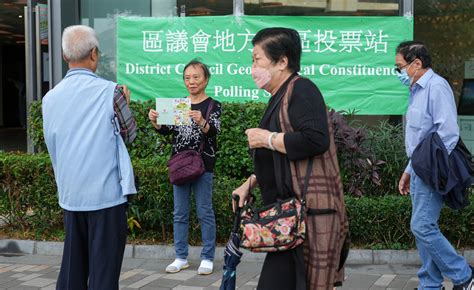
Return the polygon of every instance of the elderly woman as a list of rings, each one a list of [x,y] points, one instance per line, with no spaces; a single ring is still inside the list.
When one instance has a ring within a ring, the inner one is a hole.
[[[203,175],[192,181],[181,185],[173,185],[174,201],[174,238],[176,258],[165,270],[169,273],[176,273],[190,266],[187,260],[188,252],[188,234],[191,191],[195,196],[197,215],[201,226],[203,247],[201,254],[202,260],[197,274],[204,275],[211,274],[213,270],[213,262],[215,251],[216,225],[212,202],[213,171],[216,160],[217,143],[216,137],[220,130],[220,123],[221,107],[220,103],[207,96],[205,92],[210,76],[209,67],[198,61],[192,61],[184,67],[183,79],[191,101],[191,107],[190,116],[192,120],[192,125],[172,126],[157,124],[158,113],[154,110],[149,110],[149,119],[158,132],[165,135],[173,134],[172,156],[185,150],[195,150],[199,152],[203,160],[205,171]],[[205,115],[209,116],[206,121]]]
[[[284,199],[295,195],[300,196],[308,162],[312,158],[313,164],[306,194],[307,211],[307,236],[304,244],[290,250],[268,253],[263,266],[257,289],[330,289],[342,283],[343,275],[343,262],[341,262],[341,252],[348,230],[348,225],[338,164],[332,130],[328,120],[326,107],[321,93],[315,84],[309,80],[299,76],[301,52],[301,39],[294,29],[280,28],[267,28],[258,32],[253,39],[253,57],[252,76],[257,86],[267,91],[272,95],[258,128],[251,128],[246,131],[249,147],[254,150],[254,173],[232,193],[240,196],[240,207],[249,198],[249,189],[259,186],[264,205],[275,203],[278,197]]]

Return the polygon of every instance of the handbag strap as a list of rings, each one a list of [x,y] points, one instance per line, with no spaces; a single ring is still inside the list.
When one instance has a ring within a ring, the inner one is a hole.
[[[305,199],[307,191],[309,184],[309,180],[311,173],[313,165],[314,157],[313,157],[308,160],[307,168],[305,178],[304,187],[302,192],[301,199],[302,203],[305,204]]]
[[[284,169],[282,163],[287,160],[281,157],[281,153],[274,151],[272,154],[277,187],[279,192],[278,194],[282,199],[283,189],[284,189],[283,182]],[[301,196],[301,200],[304,204],[307,190],[309,183],[309,179],[313,164],[314,157],[308,158],[308,164],[306,172],[305,181]],[[286,98],[292,94],[294,86],[294,84],[301,76],[297,75],[291,79],[288,84],[286,91],[278,101],[278,103],[281,107],[282,100]],[[285,171],[290,174],[290,182],[291,180],[291,172]]]
[[[206,122],[208,122],[211,111],[214,106],[214,101],[212,98],[208,98],[210,99],[207,109],[205,118]],[[204,150],[205,142],[204,137],[205,139],[205,135],[203,131],[202,133],[202,137],[200,141],[200,145],[199,152],[200,153]]]
[[[309,184],[309,178],[310,178],[314,160],[314,157],[311,157],[308,161],[305,178],[303,190],[302,192],[300,201],[302,202],[303,206],[305,206],[306,202],[305,198]],[[277,184],[281,184],[281,175],[279,174],[277,174],[275,175]],[[250,196],[251,194],[251,190],[250,181],[249,183],[248,192]]]

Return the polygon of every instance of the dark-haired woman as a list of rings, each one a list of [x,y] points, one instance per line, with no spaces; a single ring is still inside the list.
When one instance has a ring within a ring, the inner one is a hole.
[[[267,91],[272,95],[258,128],[251,128],[246,131],[249,147],[254,150],[254,173],[239,187],[232,193],[240,195],[241,207],[248,196],[248,189],[258,185],[265,205],[273,204],[278,198],[284,199],[293,196],[300,196],[309,160],[314,159],[306,194],[307,207],[311,209],[306,218],[307,238],[303,245],[287,251],[268,253],[263,266],[257,289],[280,290],[331,289],[341,283],[343,278],[343,261],[341,253],[348,230],[348,225],[338,164],[332,130],[328,122],[326,108],[321,92],[313,82],[299,76],[301,53],[301,39],[294,29],[280,28],[267,28],[258,32],[253,39],[253,55],[252,76],[257,86]]]
[[[213,273],[213,261],[215,252],[216,226],[212,202],[213,171],[216,160],[217,143],[216,138],[220,130],[221,104],[206,95],[205,90],[209,82],[210,74],[208,67],[200,61],[192,61],[184,67],[183,79],[191,101],[190,117],[193,119],[191,125],[174,126],[157,124],[158,111],[149,110],[149,119],[158,132],[165,135],[173,134],[172,155],[185,150],[193,150],[200,151],[206,171],[203,175],[191,182],[181,185],[173,185],[174,201],[174,239],[176,258],[165,270],[169,273],[176,273],[190,266],[187,260],[188,252],[188,236],[190,205],[191,191],[195,198],[197,214],[200,223],[203,246],[201,254],[201,263],[197,274],[206,275]],[[201,152],[201,142],[205,143]],[[204,118],[208,114],[209,109],[209,119]]]

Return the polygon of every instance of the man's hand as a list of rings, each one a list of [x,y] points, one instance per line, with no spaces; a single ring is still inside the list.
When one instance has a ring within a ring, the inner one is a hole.
[[[126,85],[118,85],[121,87],[127,102],[127,104],[130,104],[130,98],[131,92]]]
[[[398,187],[399,191],[401,195],[405,195],[409,194],[410,190],[410,174],[404,172],[400,179]]]

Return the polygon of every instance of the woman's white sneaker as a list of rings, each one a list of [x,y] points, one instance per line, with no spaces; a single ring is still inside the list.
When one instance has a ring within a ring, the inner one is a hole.
[[[166,272],[169,273],[175,273],[180,272],[180,271],[189,267],[189,264],[187,260],[185,259],[181,259],[177,258],[170,264],[166,267]]]
[[[199,268],[198,269],[198,274],[201,275],[208,275],[212,273],[213,271],[213,262],[209,260],[202,260]]]

